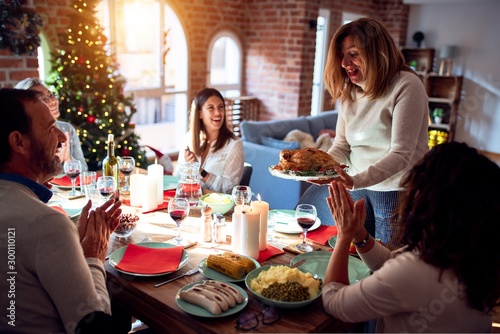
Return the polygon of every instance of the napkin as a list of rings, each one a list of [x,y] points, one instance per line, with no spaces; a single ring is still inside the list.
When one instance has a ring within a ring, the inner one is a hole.
[[[282,254],[285,253],[284,251],[268,244],[265,250],[261,251],[259,251],[259,255],[258,262],[260,263],[276,255]]]
[[[322,245],[327,245],[328,241],[332,236],[337,235],[337,227],[335,226],[329,226],[321,225],[317,230],[311,231],[307,233],[307,239]],[[302,238],[303,234],[301,234]]]
[[[55,178],[49,182],[55,185],[62,186],[70,186],[72,185],[71,180],[67,175],[63,175],[65,176],[59,178]],[[79,178],[77,178],[75,184],[77,186],[81,185],[80,184]]]
[[[176,271],[179,265],[183,251],[183,246],[178,246],[167,248],[153,248],[145,247],[133,244],[129,244],[126,249],[121,260],[116,266],[116,268],[127,272],[139,274],[158,274]]]

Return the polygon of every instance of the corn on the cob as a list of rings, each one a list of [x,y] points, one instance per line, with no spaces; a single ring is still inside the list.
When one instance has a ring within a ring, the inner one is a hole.
[[[229,252],[223,252],[222,257],[230,259],[241,265],[245,268],[245,272],[248,273],[254,269],[256,268],[256,266],[254,262],[248,258],[240,255]]]
[[[232,278],[237,279],[241,279],[245,274],[245,268],[241,265],[235,262],[230,259],[215,255],[209,255],[206,262],[208,267],[212,269],[222,273]]]

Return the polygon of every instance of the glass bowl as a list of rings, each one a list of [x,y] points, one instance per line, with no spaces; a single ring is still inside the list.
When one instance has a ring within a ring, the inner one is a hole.
[[[119,223],[117,227],[113,233],[116,237],[121,238],[128,238],[135,230],[136,229],[139,218],[136,214],[130,213],[122,213],[119,218]]]

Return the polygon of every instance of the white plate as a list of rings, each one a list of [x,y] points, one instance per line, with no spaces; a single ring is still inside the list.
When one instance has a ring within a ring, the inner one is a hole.
[[[146,277],[152,277],[164,275],[174,272],[180,269],[185,266],[188,262],[189,256],[185,249],[183,251],[180,263],[177,269],[173,271],[171,271],[155,274],[151,274],[135,273],[121,270],[115,267],[121,260],[126,250],[127,246],[125,246],[118,249],[111,254],[109,258],[109,264],[116,270],[122,273],[135,276]],[[158,242],[146,242],[142,243],[137,243],[136,245],[145,247],[154,248],[167,248],[176,247],[176,245],[166,243]]]
[[[329,180],[335,178],[339,176],[337,173],[329,175],[304,176],[298,175],[294,173],[296,172],[290,171],[283,171],[274,169],[274,165],[269,167],[269,172],[274,176],[285,179],[289,179],[299,181],[303,181],[324,180]]]
[[[208,278],[214,280],[226,282],[241,282],[245,281],[246,274],[245,276],[244,276],[240,279],[235,279],[228,276],[219,272],[208,267],[206,263],[207,258],[206,258],[202,260],[201,260],[198,266],[198,269],[199,267],[201,273]],[[261,267],[260,263],[254,259],[246,256],[240,255],[241,256],[245,257],[251,260],[255,263],[256,267],[257,268]]]
[[[275,219],[275,232],[287,233],[291,234],[302,233],[303,229],[299,226],[295,218],[295,210],[282,209],[284,210],[269,210],[269,219]],[[321,226],[321,221],[318,217],[312,227],[308,231],[315,230]]]
[[[176,295],[175,299],[178,306],[180,308],[184,311],[192,315],[199,316],[199,317],[216,318],[228,316],[236,313],[244,309],[248,302],[248,296],[246,292],[240,287],[234,284],[230,283],[225,283],[237,290],[241,293],[244,299],[242,303],[238,304],[224,312],[219,315],[215,315],[201,307],[183,300],[179,297],[179,292],[190,289],[193,286],[197,284],[203,284],[203,281],[197,281],[189,284],[180,289]]]
[[[332,253],[327,251],[316,251],[300,254],[291,259],[290,265],[292,265],[303,259],[308,261],[299,267],[308,271],[314,273],[324,281],[324,279],[330,258]],[[363,261],[349,255],[348,264],[348,275],[350,283],[353,284],[370,275],[370,271]]]

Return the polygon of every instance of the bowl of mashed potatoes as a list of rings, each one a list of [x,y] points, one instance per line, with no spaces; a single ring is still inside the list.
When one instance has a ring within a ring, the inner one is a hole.
[[[202,206],[206,206],[207,205],[212,208],[213,213],[220,212],[222,215],[228,212],[235,206],[231,198],[231,195],[222,193],[211,193],[203,195],[200,199]]]
[[[255,269],[246,275],[245,282],[248,289],[253,295],[266,304],[281,308],[297,308],[305,306],[313,302],[321,296],[323,282],[316,274],[299,268],[293,268],[283,265],[267,265]]]

